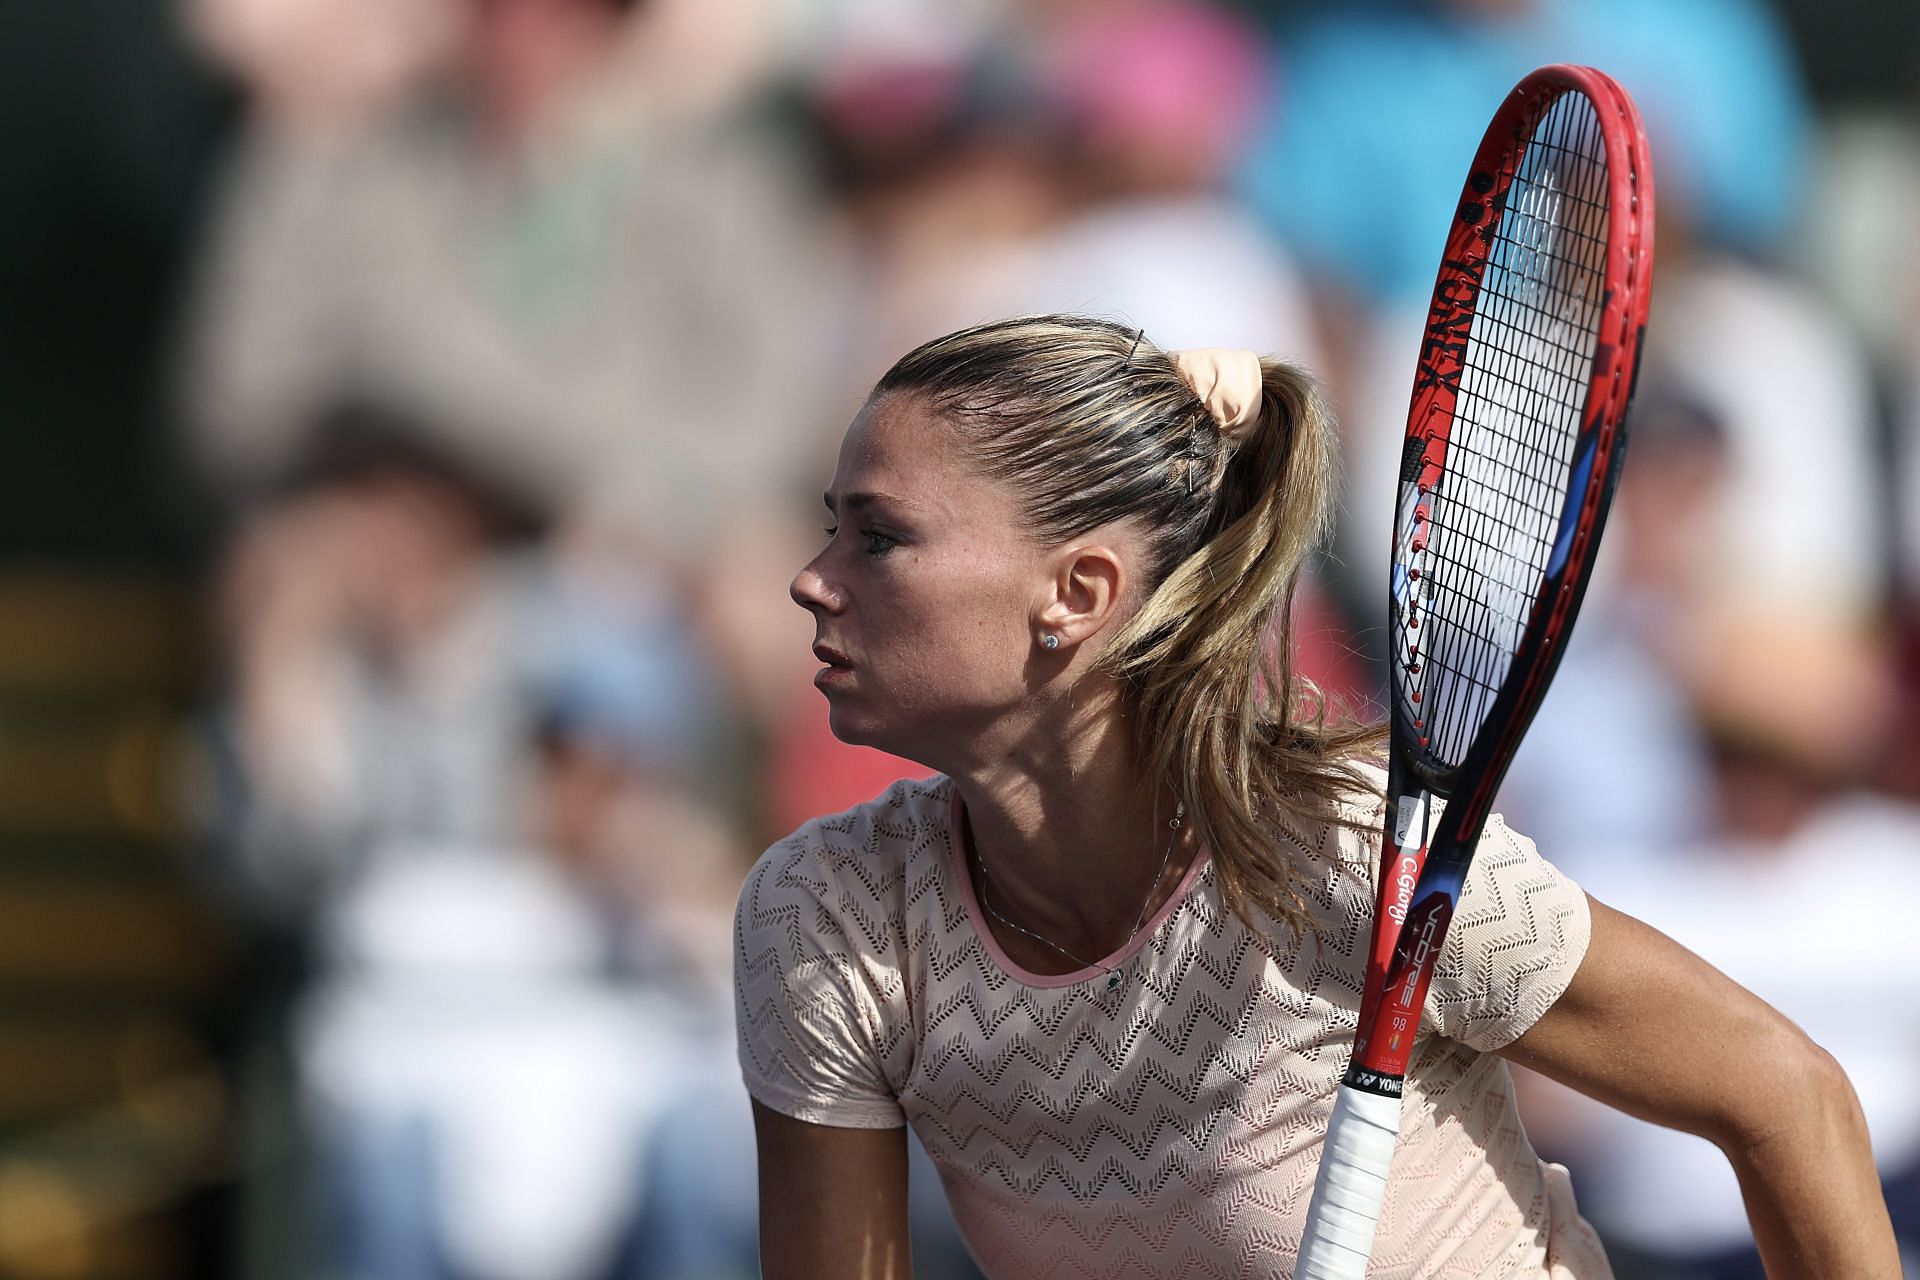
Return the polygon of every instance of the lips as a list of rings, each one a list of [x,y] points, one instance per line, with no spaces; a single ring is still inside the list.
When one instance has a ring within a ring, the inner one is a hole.
[[[852,680],[852,666],[850,658],[840,650],[824,644],[816,644],[812,651],[817,660],[824,664],[815,674],[813,681],[815,687],[828,694],[841,688]]]

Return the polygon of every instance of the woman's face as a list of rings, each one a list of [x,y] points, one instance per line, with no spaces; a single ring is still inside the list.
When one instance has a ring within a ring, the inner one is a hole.
[[[1047,552],[1022,531],[1014,496],[962,459],[954,431],[911,395],[896,394],[870,401],[853,422],[843,441],[827,502],[830,535],[826,547],[792,580],[791,595],[816,620],[815,654],[823,664],[814,681],[830,702],[832,729],[841,740],[873,746],[940,768],[951,743],[977,739],[1030,698],[1039,613],[1048,591]]]

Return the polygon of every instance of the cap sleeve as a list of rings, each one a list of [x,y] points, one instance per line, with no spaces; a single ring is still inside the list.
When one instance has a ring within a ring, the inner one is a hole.
[[[748,1091],[763,1106],[803,1121],[849,1128],[901,1127],[906,1119],[885,1071],[886,1012],[833,905],[832,883],[817,855],[817,829],[810,825],[767,851],[752,870],[742,891],[735,915],[735,992],[739,1060]]]
[[[1497,813],[1488,820],[1475,854],[1425,1002],[1424,1018],[1429,1028],[1445,1037],[1487,1053],[1507,1046],[1531,1028],[1564,992],[1588,949],[1591,923],[1587,899],[1580,887],[1541,856],[1531,841],[1513,831]]]

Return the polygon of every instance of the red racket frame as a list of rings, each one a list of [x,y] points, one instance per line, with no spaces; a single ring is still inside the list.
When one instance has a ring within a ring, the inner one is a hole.
[[[1624,454],[1624,418],[1635,384],[1650,299],[1654,207],[1651,164],[1643,124],[1631,99],[1610,77],[1590,67],[1556,64],[1531,73],[1514,88],[1489,125],[1470,169],[1443,256],[1417,368],[1406,436],[1420,442],[1417,484],[1430,493],[1444,472],[1469,333],[1501,203],[1536,123],[1552,101],[1570,90],[1586,94],[1599,114],[1606,153],[1610,226],[1601,316],[1576,458],[1594,435],[1592,465],[1565,562],[1544,584],[1508,676],[1467,758],[1451,772],[1435,769],[1395,701],[1394,773],[1450,800],[1432,842],[1462,874],[1510,759],[1552,677],[1585,589],[1592,557]],[[1349,1085],[1397,1094],[1412,1051],[1413,1036],[1393,1033],[1416,1025],[1456,896],[1429,875],[1425,837],[1416,856],[1394,845],[1395,796],[1390,794],[1372,944]],[[1463,794],[1452,794],[1461,779],[1469,784]]]

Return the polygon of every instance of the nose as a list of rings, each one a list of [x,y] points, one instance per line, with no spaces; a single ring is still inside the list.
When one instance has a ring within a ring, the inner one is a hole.
[[[829,584],[819,570],[817,560],[807,564],[796,575],[790,585],[790,596],[797,605],[811,612],[835,613],[839,610],[843,601],[841,593]]]

